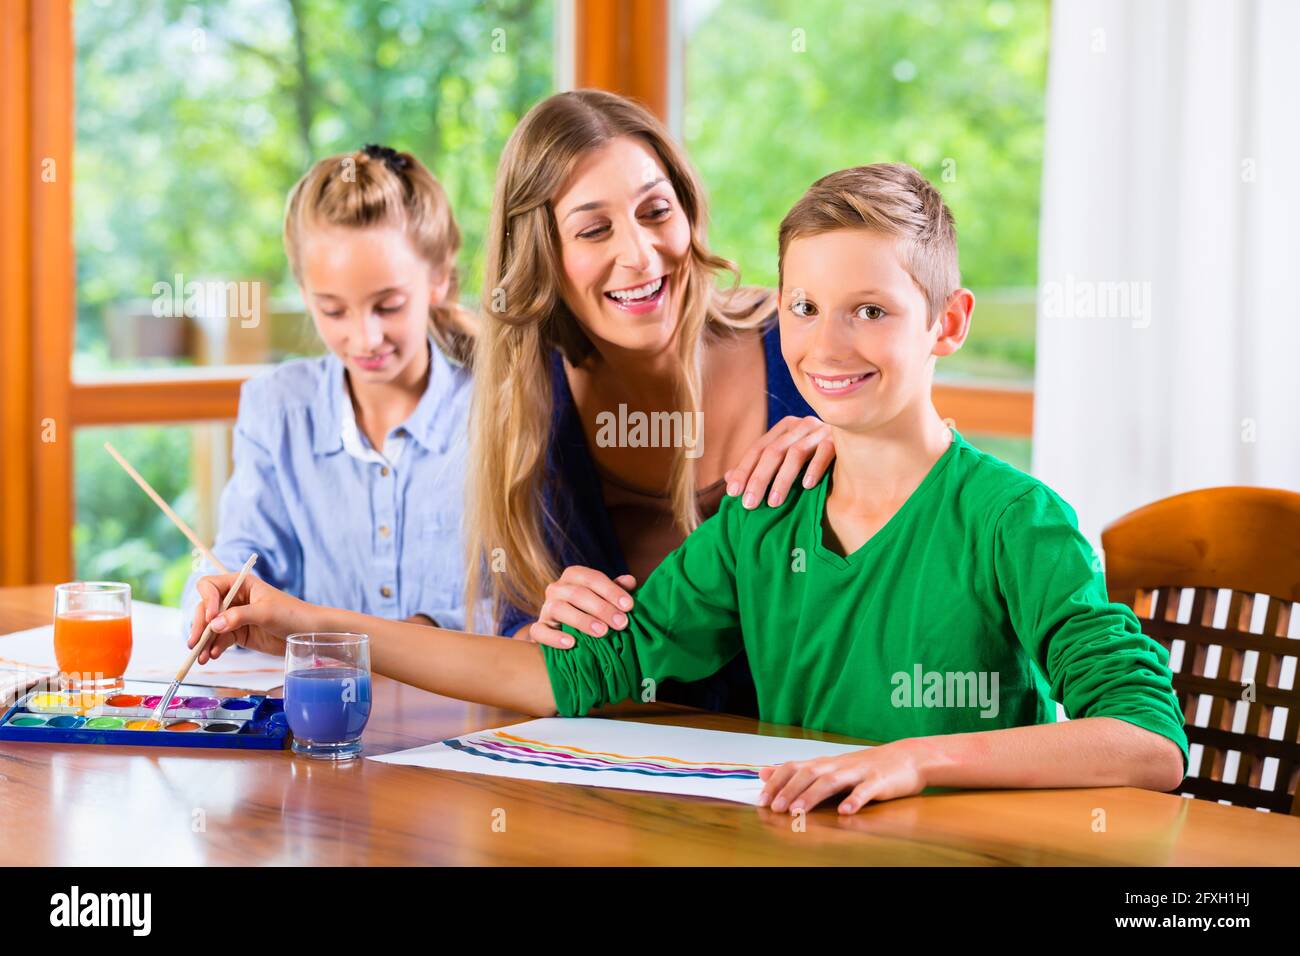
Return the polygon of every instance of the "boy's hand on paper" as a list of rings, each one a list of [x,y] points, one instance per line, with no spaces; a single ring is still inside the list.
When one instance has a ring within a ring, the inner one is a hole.
[[[634,602],[630,592],[636,587],[636,579],[630,574],[611,579],[601,572],[583,566],[572,566],[565,569],[560,578],[547,587],[546,596],[537,620],[518,635],[527,640],[559,648],[570,648],[575,640],[559,628],[566,624],[584,633],[599,637],[604,636],[611,630],[621,630],[628,625],[626,612],[632,609]]]
[[[917,794],[925,788],[924,768],[917,752],[906,739],[896,742],[837,756],[790,762],[760,769],[760,778],[766,783],[757,803],[760,807],[769,806],[772,811],[809,811],[828,798],[847,791],[847,796],[838,804],[838,812],[845,815],[856,813],[865,804]]]
[[[225,650],[234,644],[273,654],[284,654],[284,638],[291,633],[314,630],[309,621],[312,606],[267,584],[250,574],[246,576],[228,609],[221,613],[221,605],[238,576],[234,573],[203,577],[196,584],[201,599],[197,607],[187,647],[194,648],[209,621],[213,621],[213,635],[196,662],[201,665],[220,657]]]
[[[735,497],[743,492],[743,506],[752,510],[766,495],[769,506],[779,505],[786,497],[802,469],[807,465],[803,487],[813,487],[822,477],[835,456],[830,427],[816,417],[787,416],[777,423],[744,454],[737,466],[725,473],[727,495]]]

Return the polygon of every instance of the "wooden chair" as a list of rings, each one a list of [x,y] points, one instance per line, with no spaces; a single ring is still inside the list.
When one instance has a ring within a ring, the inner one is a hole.
[[[1102,533],[1109,598],[1133,607],[1146,633],[1170,649],[1173,684],[1183,710],[1190,747],[1189,773],[1179,791],[1200,798],[1300,815],[1300,675],[1296,675],[1300,645],[1300,573],[1300,494],[1266,488],[1220,487],[1186,493],[1154,502],[1113,521]]]

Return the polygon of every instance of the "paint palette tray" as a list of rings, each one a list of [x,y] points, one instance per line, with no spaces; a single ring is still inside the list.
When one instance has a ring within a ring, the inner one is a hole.
[[[0,717],[0,741],[12,740],[29,742],[255,749],[285,749],[291,740],[282,700],[260,694],[222,695],[210,688],[182,686],[160,722],[151,721],[153,710],[168,686],[164,683],[128,680],[122,690],[106,695],[39,689],[23,696]]]
[[[150,718],[161,699],[161,694],[135,694],[120,692],[109,695],[84,694],[70,691],[44,691],[30,694],[22,703],[34,714],[81,715],[95,717]],[[221,719],[243,721],[250,719],[256,706],[251,697],[214,697],[206,693],[187,696],[178,693],[170,703],[164,716],[168,719]]]

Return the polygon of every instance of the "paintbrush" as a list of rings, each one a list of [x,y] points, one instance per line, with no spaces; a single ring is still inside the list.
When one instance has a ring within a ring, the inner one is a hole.
[[[159,702],[150,718],[160,723],[163,715],[177,693],[192,667],[212,636],[212,625],[209,621],[199,640],[178,672],[175,679]],[[252,553],[238,574],[233,585],[225,597],[217,616],[227,610],[251,568],[257,559],[257,554]]]
[[[109,443],[105,442],[104,447],[123,469],[154,502],[182,533],[209,562],[223,573],[228,573],[228,569],[200,540],[195,533],[122,455]]]

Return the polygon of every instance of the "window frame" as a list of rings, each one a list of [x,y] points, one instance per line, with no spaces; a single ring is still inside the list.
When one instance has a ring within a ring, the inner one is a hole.
[[[0,99],[0,176],[12,189],[0,215],[0,540],[0,586],[69,580],[73,576],[72,531],[74,522],[73,433],[77,427],[234,420],[240,387],[257,366],[129,372],[73,378],[72,362],[76,297],[72,199],[75,45],[72,0],[13,0],[0,24],[0,79],[8,93]],[[557,86],[598,87],[636,98],[671,125],[681,87],[681,57],[673,49],[676,0],[556,0],[557,56],[573,58],[556,64]],[[965,431],[1024,437],[1032,433],[1033,389],[937,382],[933,391],[938,411]]]

